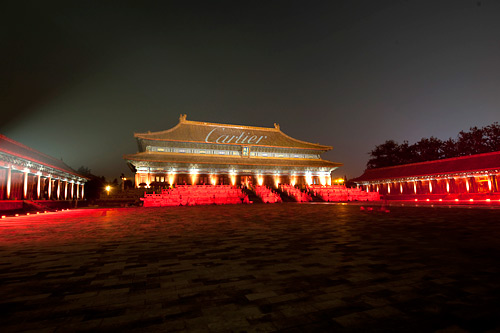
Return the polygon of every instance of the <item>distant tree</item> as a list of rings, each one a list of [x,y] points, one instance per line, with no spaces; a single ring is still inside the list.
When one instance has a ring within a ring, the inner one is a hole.
[[[500,126],[498,122],[494,122],[494,123],[484,128],[484,132],[486,143],[489,149],[489,151],[500,151]]]
[[[484,128],[471,127],[469,132],[460,131],[458,135],[457,143],[458,151],[459,156],[465,156],[473,154],[485,153],[490,151],[486,142],[485,132]]]
[[[78,168],[77,172],[82,175],[87,176],[87,175],[91,175],[91,169],[84,166],[80,166],[82,167]]]
[[[451,138],[450,138],[442,143],[442,154],[443,158],[448,158],[457,157],[458,155],[458,146],[456,141]]]
[[[414,154],[416,155],[414,161],[417,162],[421,162],[425,161],[441,159],[443,155],[442,149],[443,143],[440,139],[431,136],[430,138],[423,138],[415,144]],[[409,161],[403,161],[407,163],[411,161]]]
[[[395,159],[397,158],[399,150],[399,144],[393,140],[388,140],[382,144],[375,147],[376,148],[369,153],[371,157],[367,165],[368,168],[377,168],[395,165]]]
[[[76,171],[90,180],[85,183],[85,197],[91,202],[99,198],[103,188],[105,187],[106,181],[105,176],[97,176],[92,174],[90,169],[86,167],[82,166]]]
[[[132,180],[128,179],[124,181],[124,189],[134,188],[134,184],[133,184]]]

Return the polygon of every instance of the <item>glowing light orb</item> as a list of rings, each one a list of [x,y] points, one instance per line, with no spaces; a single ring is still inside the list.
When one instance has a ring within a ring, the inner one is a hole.
[[[312,176],[310,172],[306,173],[306,181],[307,185],[311,185],[313,183]]]

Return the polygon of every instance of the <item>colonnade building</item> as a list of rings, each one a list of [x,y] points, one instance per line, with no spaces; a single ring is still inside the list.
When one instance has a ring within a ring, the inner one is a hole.
[[[88,179],[80,175],[69,167],[62,161],[35,150],[9,138],[0,134],[0,200],[79,200],[84,198],[84,184]]]
[[[425,196],[430,198],[435,197],[451,199],[471,199],[475,197],[489,199],[500,199],[500,151],[495,152],[424,162],[382,168],[368,169],[359,177],[351,180],[364,189],[371,191],[376,191],[393,199]]]
[[[302,141],[291,137],[282,132],[277,124],[272,128],[211,123],[186,120],[186,115],[181,115],[179,122],[175,127],[164,131],[133,134],[138,144],[138,153],[125,155],[124,158],[135,173],[135,183],[137,187],[143,186],[148,187],[153,185],[198,184],[228,185],[253,184],[276,186],[281,183],[295,185],[318,184],[331,185],[331,172],[343,164],[322,159],[321,155],[333,147]]]

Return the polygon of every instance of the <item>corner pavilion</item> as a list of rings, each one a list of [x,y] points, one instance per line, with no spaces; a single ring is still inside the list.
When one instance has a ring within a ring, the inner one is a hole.
[[[315,184],[331,185],[331,172],[343,164],[322,159],[321,155],[333,147],[302,141],[291,137],[282,132],[277,124],[272,128],[211,123],[186,120],[186,115],[181,115],[179,122],[175,127],[164,131],[133,134],[138,143],[139,153],[125,155],[124,158],[135,173],[135,187],[156,185],[195,184],[224,184],[228,185],[251,184],[267,185],[275,187],[281,183],[301,186]]]

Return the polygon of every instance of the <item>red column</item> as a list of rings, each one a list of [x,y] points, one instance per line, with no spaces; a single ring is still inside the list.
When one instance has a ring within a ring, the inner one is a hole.
[[[28,181],[28,172],[26,171],[24,171],[23,180],[23,198],[26,199],[27,199],[27,195]]]
[[[10,165],[7,169],[7,173],[6,190],[6,198],[9,199],[10,199],[11,189],[12,176],[11,175],[11,167]]]
[[[40,186],[41,176],[39,173],[37,176],[37,199],[40,199]]]
[[[52,179],[50,175],[48,178],[48,198],[46,199],[50,200],[51,199],[52,191]]]

